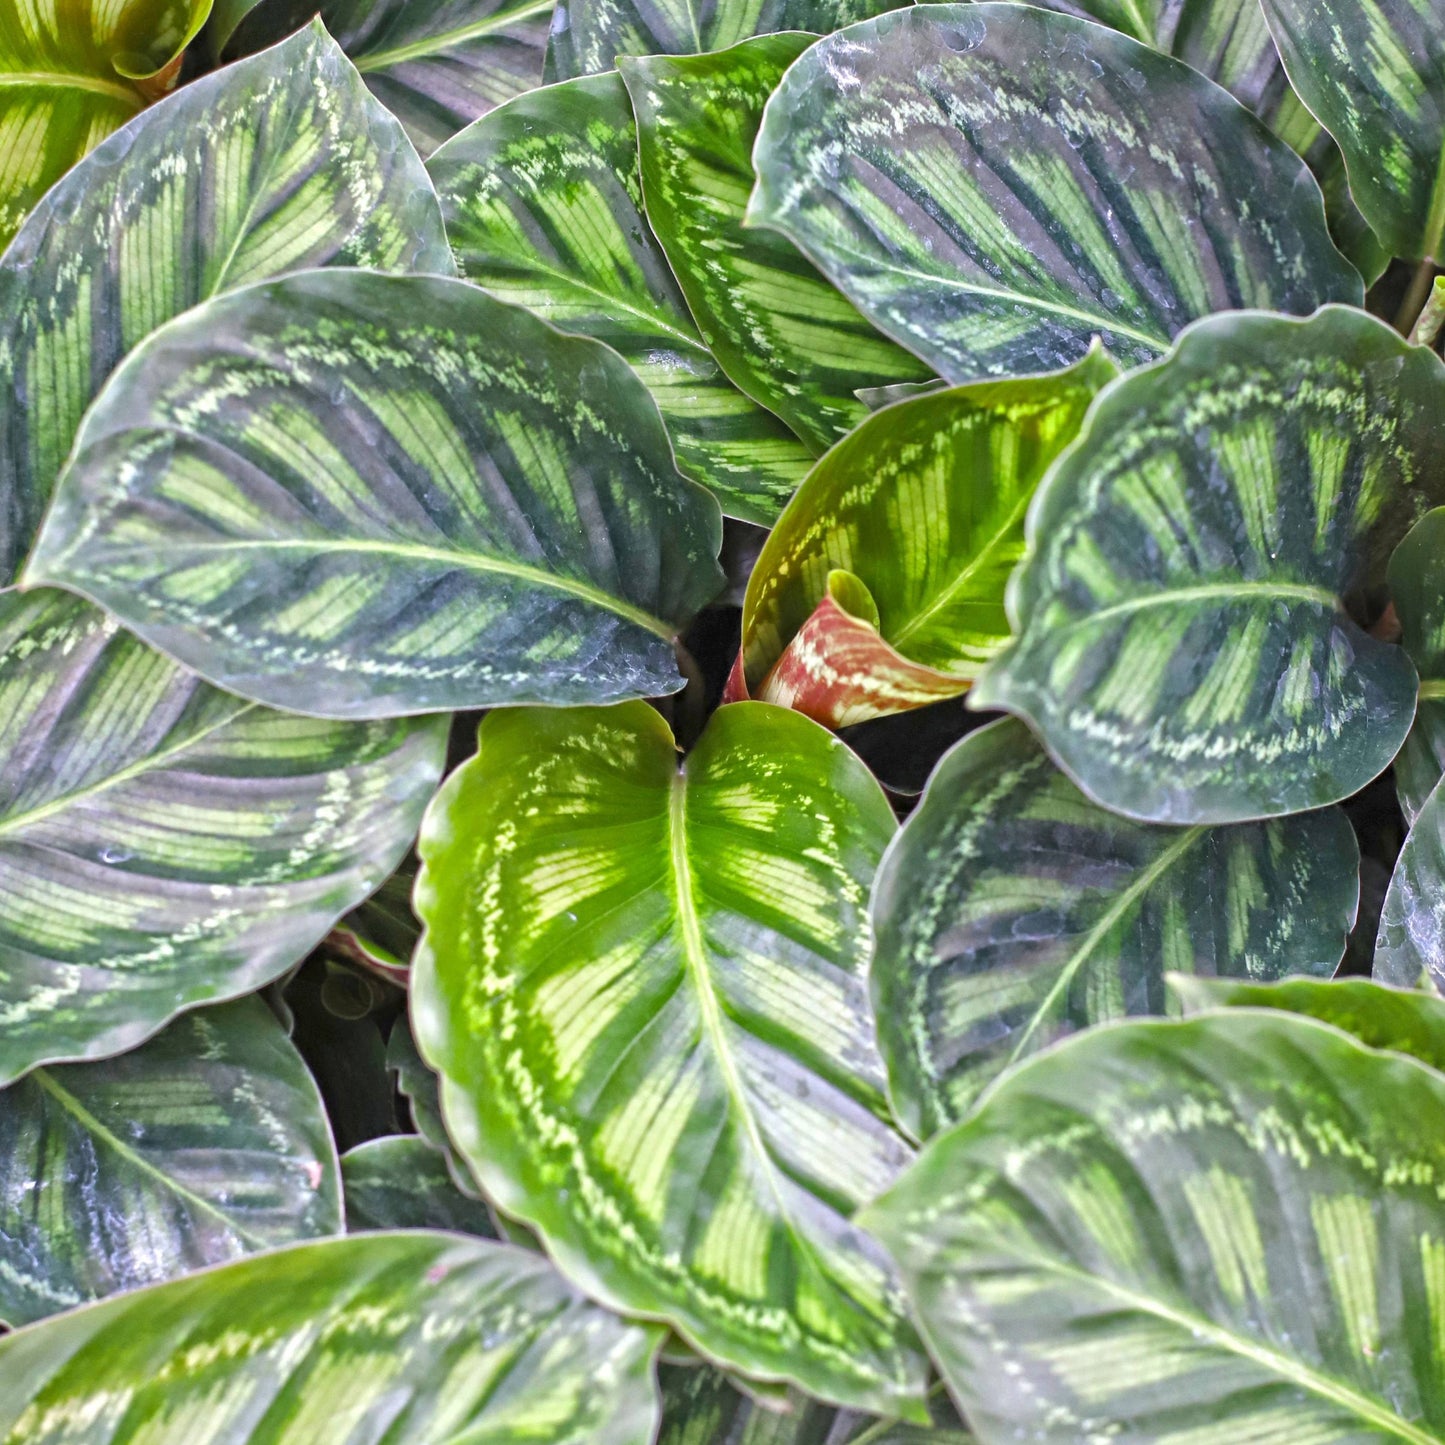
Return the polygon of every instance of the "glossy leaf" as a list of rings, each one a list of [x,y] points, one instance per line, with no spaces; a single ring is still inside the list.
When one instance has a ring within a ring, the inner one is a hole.
[[[1382,982],[1403,987],[1431,986],[1445,994],[1445,779],[1440,780],[1429,795],[1414,820],[1395,864],[1380,919],[1372,975]]]
[[[353,67],[317,25],[270,51],[186,86],[99,147],[47,196],[0,261],[0,574],[0,584],[14,576],[30,547],[83,414],[126,353],[168,319],[222,291],[292,270],[332,265],[452,272],[441,216],[422,167],[396,121],[368,96]]]
[[[95,609],[60,592],[0,593],[0,887],[0,1081],[8,1082],[40,1063],[113,1055],[138,1044],[182,1010],[251,992],[287,971],[395,866],[410,844],[445,757],[446,728],[438,723],[336,724],[278,714],[217,691],[133,639]]]
[[[635,123],[624,85],[615,74],[546,87],[503,106],[435,153],[429,167],[441,198],[448,233],[464,275],[503,299],[527,307],[565,331],[594,337],[617,350],[645,382],[662,412],[681,472],[712,490],[728,514],[770,525],[810,465],[810,455],[780,420],[736,390],[704,344],[643,209]]]
[[[1289,78],[1304,102],[1337,141],[1344,154],[1352,194],[1368,222],[1392,254],[1409,258],[1444,257],[1445,229],[1445,10],[1437,0],[1360,0],[1344,5],[1324,0],[1262,0]]]
[[[642,183],[647,213],[706,342],[725,371],[744,392],[785,420],[816,455],[829,448],[868,414],[858,389],[928,379],[929,369],[876,331],[785,237],[742,224],[755,179],[751,156],[765,104],[785,71],[814,37],[791,33],[758,37],[716,54],[619,61],[637,119]]]
[[[876,412],[817,464],[773,530],[752,570],[743,609],[742,652],[748,689],[761,699],[791,705],[832,726],[854,723],[961,692],[1011,635],[1004,607],[1005,583],[1023,553],[1025,510],[1047,468],[1076,435],[1092,398],[1118,369],[1097,351],[1066,373],[935,391]]]
[[[270,1011],[256,999],[183,1016],[146,1045],[117,1059],[38,1070],[0,1095],[0,1319],[17,1326],[95,1298],[149,1284],[276,1245],[341,1231],[341,1204],[335,1150],[317,1089],[299,1055]]]
[[[426,1141],[411,1134],[374,1139],[350,1149],[340,1160],[345,1191],[347,1231],[352,1232],[409,1228],[442,1229],[494,1238],[497,1234],[486,1205],[460,1192],[450,1176],[446,1162]]]
[[[1011,584],[1010,611],[1020,638],[976,682],[971,700],[1024,715],[1087,794],[1126,815],[1172,823],[1228,822],[1319,807],[1353,794],[1389,764],[1410,728],[1417,678],[1405,652],[1365,634],[1343,610],[1342,598],[1366,578],[1438,488],[1433,459],[1445,438],[1445,371],[1438,359],[1362,313],[1332,306],[1306,322],[1250,313],[1198,323],[1162,364],[1123,378],[1100,395],[1078,444],[1060,460],[1038,495],[1027,524],[1031,552]]]
[[[878,941],[871,983],[895,1110],[914,1135],[924,1138],[963,1117],[983,1088],[1003,1071],[1071,1033],[1128,1015],[1165,1013],[1165,969],[1266,980],[1292,973],[1330,976],[1343,956],[1359,897],[1359,849],[1347,818],[1338,808],[1261,823],[1175,829],[1133,822],[1093,805],[1051,762],[1022,724],[1010,718],[974,732],[947,753],[879,871],[872,904]]]
[[[1013,4],[926,5],[869,21],[818,43],[790,70],[769,105],[754,156],[759,178],[748,217],[785,233],[878,325],[953,382],[1061,368],[1084,356],[1096,335],[1125,366],[1154,360],[1187,323],[1212,311],[1254,306],[1304,315],[1325,301],[1361,302],[1361,280],[1330,243],[1318,190],[1301,161],[1228,95],[1186,66],[1113,31],[1074,18]]]
[[[529,701],[555,703],[656,695],[680,688],[671,637],[719,588],[719,516],[712,498],[677,475],[658,414],[642,385],[609,349],[569,336],[461,281],[327,270],[230,293],[170,325],[133,355],[88,415],[26,578],[71,586],[103,603],[147,639],[226,688],[289,709],[327,716],[370,717]]]
[[[657,1333],[622,1321],[576,1295],[540,1257],[487,1241],[423,1232],[370,1234],[281,1250],[84,1308],[0,1339],[0,1439],[7,1445],[58,1445],[76,1440],[77,1419],[87,1445],[193,1445],[202,1438],[234,1445],[371,1440],[446,1445],[465,1439],[496,1445],[649,1445],[658,1413],[650,1374]]]
[[[339,922],[325,940],[327,950],[342,957],[390,983],[404,989],[408,981],[411,955],[421,929],[409,905],[417,864],[410,858],[379,889]]]
[[[870,940],[865,889],[894,822],[881,792],[852,753],[804,717],[756,703],[721,709],[679,771],[672,735],[654,709],[637,704],[606,710],[492,712],[481,725],[478,756],[450,776],[423,826],[417,906],[426,928],[413,969],[412,1013],[422,1055],[440,1072],[449,1133],[500,1208],[534,1226],[561,1267],[616,1309],[665,1319],[708,1356],[763,1380],[787,1379],[823,1398],[902,1415],[918,1408],[923,1369],[886,1268],[847,1216],[894,1177],[909,1151],[888,1125],[864,976]]]
[[[918,1318],[952,1390],[982,1441],[1111,1439],[1217,1445],[1270,1438],[1321,1445],[1371,1440],[1433,1445],[1445,1437],[1445,1346],[1439,1331],[1445,1224],[1438,1183],[1445,1168],[1445,1076],[1401,1055],[1376,1053],[1328,1026],[1275,1012],[1234,1010],[1181,1023],[1131,1022],[1085,1033],[1006,1076],[970,1120],[936,1139],[895,1189],[864,1216],[899,1259]]]
[[[1426,514],[1410,531],[1390,559],[1388,574],[1390,594],[1401,628],[1400,642],[1413,661],[1420,678],[1419,697],[1414,724],[1395,762],[1395,784],[1406,822],[1413,823],[1445,769],[1445,508],[1438,508]]]
[[[908,0],[663,0],[558,0],[546,62],[548,79],[562,79],[611,70],[618,55],[689,55],[728,48],[752,36],[787,31],[826,32],[896,7]]]

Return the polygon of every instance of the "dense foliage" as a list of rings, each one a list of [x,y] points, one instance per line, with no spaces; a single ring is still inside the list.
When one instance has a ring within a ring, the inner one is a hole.
[[[1445,362],[1445,0],[1055,0],[1042,6],[860,0],[324,0],[29,0],[0,9],[0,1343],[0,1443],[109,1445],[913,1445],[1445,1443]]]

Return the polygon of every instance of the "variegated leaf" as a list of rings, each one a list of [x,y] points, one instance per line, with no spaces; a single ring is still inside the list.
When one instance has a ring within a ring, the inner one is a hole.
[[[1011,635],[1003,604],[1005,583],[1023,553],[1024,513],[1046,469],[1075,437],[1095,393],[1119,371],[1097,350],[1065,373],[946,389],[895,404],[873,414],[816,465],[768,538],[750,577],[743,610],[742,655],[747,689],[764,700],[785,703],[835,727],[899,711],[962,691]],[[829,579],[838,568],[853,580]]]
[[[440,722],[340,724],[278,714],[217,691],[129,636],[96,609],[61,592],[0,593],[0,1013],[0,1082],[9,1082],[40,1063],[104,1057],[134,1047],[184,1009],[254,991],[296,963],[397,864],[409,845],[444,762],[447,729]]]
[[[416,872],[416,861],[409,857],[399,870],[384,882],[379,889],[339,922],[324,942],[325,949],[404,989],[408,981],[411,955],[420,932],[420,926],[411,909],[410,900]]]
[[[1361,280],[1330,242],[1319,192],[1302,161],[1229,95],[1182,63],[1091,22],[1015,4],[928,5],[862,23],[818,43],[792,67],[769,104],[755,152],[758,180],[748,218],[787,234],[877,325],[954,381],[1059,368],[1080,359],[1097,335],[1125,365],[1152,361],[1187,323],[1210,312],[1253,306],[1304,315],[1325,301],[1361,302]]]
[[[0,584],[13,578],[29,549],[84,412],[125,354],[168,319],[225,290],[295,269],[331,265],[453,272],[439,210],[423,169],[396,122],[369,97],[352,66],[317,25],[272,50],[187,86],[99,147],[48,195],[0,261]]]
[[[1260,823],[1174,829],[1129,821],[1094,805],[1054,766],[1022,724],[1009,718],[972,733],[946,754],[880,868],[872,901],[877,941],[871,987],[896,1114],[916,1136],[926,1137],[963,1117],[986,1085],[1019,1061],[1077,1031],[1127,1015],[1165,1013],[1165,969],[1264,980],[1290,973],[1329,976],[1343,956],[1359,897],[1359,850],[1352,828],[1338,808]]]
[[[1410,531],[1391,557],[1388,570],[1390,594],[1402,631],[1400,641],[1415,665],[1420,677],[1419,698],[1413,726],[1395,762],[1396,790],[1407,822],[1412,824],[1445,769],[1445,507],[1428,512]]]
[[[1395,864],[1382,910],[1372,972],[1376,980],[1402,987],[1432,987],[1445,994],[1445,779],[1438,781],[1415,817]]]
[[[481,725],[478,755],[449,778],[424,825],[416,905],[426,927],[413,968],[412,1014],[422,1055],[440,1072],[448,1129],[474,1173],[501,1208],[534,1226],[557,1263],[612,1307],[668,1321],[695,1347],[746,1375],[794,1382],[818,1397],[904,1415],[921,1401],[923,1364],[875,1246],[848,1222],[851,1211],[885,1187],[910,1155],[888,1123],[864,975],[870,941],[865,890],[894,823],[881,791],[850,751],[804,717],[754,702],[721,709],[679,771],[674,741],[658,713],[641,703],[610,709],[492,712]]]
[[[407,1228],[444,1229],[495,1239],[496,1230],[486,1205],[462,1193],[451,1178],[445,1159],[424,1140],[412,1134],[374,1139],[350,1149],[340,1160],[345,1192],[347,1231],[352,1232]]]
[[[703,342],[644,212],[633,115],[623,83],[614,73],[547,87],[504,105],[434,154],[429,167],[441,198],[449,236],[464,274],[502,299],[526,306],[564,331],[595,337],[616,349],[644,381],[662,412],[681,472],[711,489],[729,514],[770,526],[808,468],[810,455],[781,421],[734,388]]]
[[[1036,1441],[1128,1440],[1143,1445],[1232,1445],[1245,1440],[1317,1445],[1438,1445],[1445,1437],[1445,1203],[1445,1075],[1399,1054],[1375,1052],[1328,1025],[1276,1012],[1236,1009],[1180,1023],[1133,1021],[1087,1032],[1005,1076],[969,1120],[936,1139],[894,1189],[864,1215],[899,1260],[921,1327],[954,1394],[984,1445]]]
[[[1445,258],[1445,31],[1445,3],[1430,0],[1262,0],[1292,86],[1343,150],[1351,191],[1366,220],[1394,256]]]
[[[652,1368],[658,1332],[624,1322],[582,1299],[537,1255],[448,1232],[371,1233],[284,1249],[95,1304],[0,1338],[0,1442],[19,1445],[194,1445],[201,1440],[247,1445],[379,1441],[426,1445],[485,1440],[488,1445],[649,1445],[658,1419]]]
[[[657,410],[641,384],[614,352],[588,339],[571,337],[459,280],[314,271],[224,295],[171,324],[134,353],[88,414],[25,578],[62,584],[95,598],[156,645],[232,692],[323,717],[372,717],[508,703],[598,701],[669,693],[680,687],[671,638],[720,587],[720,515],[710,495],[678,476]]]
[[[785,71],[814,37],[792,33],[760,36],[721,52],[693,57],[619,60],[637,119],[642,185],[649,218],[706,342],[727,374],[743,391],[782,418],[816,455],[826,450],[868,414],[858,389],[928,379],[930,369],[877,332],[784,236],[742,225],[755,177],[751,156],[765,104]]]
[[[1439,487],[1435,461],[1445,440],[1445,366],[1363,312],[1331,306],[1306,322],[1257,314],[1209,319],[1189,329],[1166,362],[1121,379],[1101,394],[1079,441],[1052,469],[1029,516],[1030,553],[1010,585],[1010,613],[1020,637],[974,684],[973,703],[1018,712],[1036,726],[1055,757],[1091,797],[1128,816],[1173,823],[1229,822],[1319,807],[1350,795],[1388,766],[1408,731],[1415,707],[1416,675],[1406,653],[1365,633],[1346,613],[1341,599],[1371,574]]]
[[[341,1232],[341,1206],[336,1152],[316,1085],[273,1014],[258,999],[187,1014],[139,1049],[107,1061],[40,1069],[0,1095],[0,1318],[15,1327],[96,1298],[170,1278],[293,1240]]]
[[[728,48],[752,36],[787,31],[826,32],[910,2],[906,0],[558,0],[546,62],[548,79],[562,79],[611,70],[618,55],[689,55]]]

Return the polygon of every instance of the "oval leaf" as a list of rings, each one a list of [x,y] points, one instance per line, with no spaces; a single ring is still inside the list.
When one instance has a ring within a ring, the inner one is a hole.
[[[409,1445],[448,1445],[465,1437],[499,1445],[649,1445],[658,1413],[651,1375],[657,1332],[629,1325],[580,1298],[540,1257],[493,1243],[440,1233],[370,1234],[289,1248],[92,1305],[0,1339],[0,1439],[10,1445],[58,1445],[75,1440],[76,1419],[84,1419],[85,1445],[194,1445],[199,1438],[246,1445],[268,1442],[403,1440]]]
[[[124,356],[160,324],[221,291],[296,269],[333,265],[453,272],[441,216],[423,169],[395,121],[369,96],[348,60],[317,25],[279,47],[187,86],[106,142],[49,194],[0,261],[0,498],[0,584],[13,578],[28,551],[86,409]]]
[[[146,1045],[117,1059],[38,1070],[0,1096],[0,1318],[15,1326],[118,1291],[140,1287],[280,1244],[341,1231],[340,1188],[335,1150],[316,1085],[273,1014],[258,1000],[250,999],[180,1018]]]
[[[442,1229],[493,1238],[497,1235],[486,1205],[461,1193],[451,1178],[445,1158],[421,1138],[410,1134],[374,1139],[350,1149],[340,1160],[346,1203],[347,1232],[410,1228]]]
[[[1445,508],[1438,508],[1424,515],[1397,547],[1389,563],[1388,580],[1391,597],[1401,628],[1400,642],[1413,661],[1420,678],[1419,697],[1414,724],[1395,763],[1396,790],[1407,822],[1412,824],[1445,770]]]
[[[940,1137],[867,1217],[899,1260],[920,1322],[951,1388],[983,1441],[1106,1439],[1221,1445],[1246,1440],[1436,1444],[1445,1437],[1445,1362],[1439,1330],[1445,1223],[1438,1182],[1445,1170],[1445,1077],[1404,1056],[1376,1053],[1326,1025],[1273,1012],[1238,1010],[1181,1023],[1133,1022],[1084,1034],[1005,1077],[972,1119]]]
[[[1416,677],[1406,653],[1366,635],[1345,613],[1341,599],[1366,577],[1382,540],[1397,537],[1424,506],[1445,432],[1445,366],[1362,312],[1333,307],[1304,322],[1254,314],[1209,320],[1189,330],[1167,361],[1116,382],[1099,397],[1081,438],[1050,473],[1028,518],[1031,553],[1011,583],[1010,611],[1021,637],[974,685],[973,704],[1017,711],[1037,727],[1054,756],[1092,798],[1125,815],[1172,823],[1229,822],[1319,807],[1351,795],[1384,769],[1399,749],[1415,710]]]
[[[421,1053],[440,1071],[448,1128],[473,1171],[501,1208],[535,1226],[558,1263],[616,1308],[666,1319],[700,1350],[749,1375],[793,1381],[822,1398],[903,1414],[921,1398],[923,1364],[873,1245],[847,1222],[853,1209],[885,1187],[909,1155],[888,1124],[864,976],[869,943],[865,887],[895,824],[881,792],[852,753],[804,717],[756,703],[721,709],[679,772],[673,739],[656,711],[637,704],[606,710],[493,712],[481,726],[478,756],[453,774],[427,816],[416,902],[426,928],[413,969],[413,1014]]]
[[[569,336],[459,280],[318,271],[224,296],[165,328],[130,359],[88,416],[26,578],[69,585],[101,602],[153,643],[231,691],[317,716],[370,717],[529,701],[553,703],[659,695],[679,688],[671,637],[720,588],[720,519],[712,498],[677,475],[655,406],[627,367],[603,345]]]
[[[1359,849],[1349,822],[1338,808],[1265,823],[1174,829],[1131,822],[1092,804],[1055,768],[1022,724],[1005,719],[970,735],[947,753],[880,869],[872,902],[878,941],[871,981],[895,1110],[912,1132],[923,1138],[962,1118],[985,1085],[1014,1064],[1071,1033],[1127,1015],[1164,1013],[1166,968],[1267,980],[1288,973],[1331,974],[1342,958],[1359,896]]]
[[[44,1062],[103,1057],[135,1046],[184,1009],[253,991],[282,974],[394,868],[409,845],[445,759],[446,727],[438,723],[335,724],[282,715],[216,691],[126,634],[97,610],[60,592],[0,593],[0,872],[6,899],[0,934],[0,1083]]]
[[[1376,980],[1402,987],[1431,986],[1445,994],[1445,779],[1439,781],[1414,820],[1397,859],[1382,909],[1372,973]]]
[[[441,198],[449,236],[464,275],[502,299],[525,306],[563,330],[604,340],[628,361],[657,401],[683,474],[711,489],[728,514],[769,526],[808,468],[811,457],[780,420],[737,391],[704,344],[643,209],[635,124],[625,88],[615,73],[553,85],[504,105],[437,152],[428,166]]]
[[[1303,314],[1330,300],[1361,303],[1361,280],[1328,239],[1321,196],[1303,163],[1231,97],[1180,62],[1091,23],[1014,4],[928,5],[869,21],[818,43],[789,71],[768,107],[755,156],[759,176],[749,218],[783,231],[880,327],[956,383],[988,374],[1036,372],[1065,366],[1084,355],[1096,334],[1126,366],[1153,360],[1185,324],[1210,312],[1252,306]]]

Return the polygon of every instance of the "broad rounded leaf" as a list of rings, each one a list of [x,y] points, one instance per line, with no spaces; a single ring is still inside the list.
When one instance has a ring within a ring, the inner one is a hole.
[[[17,1326],[95,1298],[176,1276],[294,1240],[341,1231],[341,1205],[336,1153],[316,1085],[273,1014],[258,1000],[251,999],[185,1015],[144,1046],[117,1059],[38,1070],[0,1095],[0,1319]]]
[[[657,1333],[625,1322],[578,1297],[538,1255],[449,1233],[374,1233],[289,1248],[95,1304],[0,1338],[0,1441],[10,1445],[193,1445],[201,1439],[235,1445],[317,1445],[321,1442],[404,1441],[408,1445],[451,1445],[465,1438],[493,1445],[650,1445],[658,1412],[651,1376]]]
[[[1011,636],[1003,602],[1008,577],[1023,554],[1025,511],[1045,471],[1076,435],[1095,393],[1119,372],[1096,351],[1065,373],[946,389],[897,403],[869,417],[816,465],[774,528],[751,573],[743,608],[742,655],[747,689],[761,700],[783,702],[837,727],[962,692]],[[829,582],[836,569],[848,569],[867,595]],[[921,677],[900,663],[927,670]]]
[[[0,1082],[10,1081],[40,1063],[113,1055],[139,1043],[184,1009],[249,993],[281,975],[393,869],[410,844],[445,757],[446,729],[440,722],[339,724],[279,714],[216,691],[117,628],[114,622],[75,597],[44,591],[0,594],[0,981]]]
[[[1439,781],[1414,819],[1397,859],[1382,910],[1372,971],[1375,979],[1402,987],[1431,986],[1445,994],[1445,779]]]
[[[1351,192],[1366,220],[1394,256],[1445,258],[1445,17],[1445,6],[1434,0],[1262,0],[1289,77],[1303,101],[1334,137],[1344,154]]]
[[[556,330],[459,280],[322,270],[228,294],[169,325],[132,356],[88,415],[26,579],[57,582],[95,598],[148,640],[226,688],[277,706],[324,716],[370,717],[519,702],[607,701],[677,690],[672,635],[720,588],[718,511],[710,496],[677,475],[655,406],[625,364],[604,346]]]
[[[441,1228],[495,1239],[497,1233],[486,1205],[462,1193],[453,1182],[445,1159],[423,1139],[411,1134],[374,1139],[350,1149],[340,1160],[345,1193],[347,1230],[352,1233],[399,1228]]]
[[[1100,395],[1079,441],[1054,467],[1029,514],[1030,553],[1010,585],[1010,611],[1020,638],[977,680],[971,698],[980,708],[1003,707],[1027,717],[1087,795],[1122,813],[1164,823],[1227,822],[1315,808],[1351,795],[1385,768],[1400,748],[1414,713],[1417,679],[1407,654],[1366,634],[1344,611],[1342,600],[1370,574],[1429,500],[1445,435],[1445,366],[1364,313],[1331,306],[1306,322],[1255,314],[1215,318],[1192,327],[1165,362],[1121,379]]]
[[[1266,822],[1175,829],[1133,822],[1090,803],[1050,761],[1022,724],[1010,718],[971,734],[947,753],[879,870],[873,904],[877,943],[871,984],[895,1110],[911,1132],[923,1138],[962,1118],[987,1083],[1013,1065],[1071,1033],[1124,1016],[1166,1012],[1165,969],[1270,980],[1287,973],[1332,974],[1343,956],[1359,896],[1359,849],[1348,820],[1338,808]]]
[[[492,712],[481,725],[478,755],[452,775],[427,814],[416,905],[426,927],[413,967],[412,1013],[422,1054],[440,1071],[448,1129],[473,1171],[501,1208],[536,1227],[559,1266],[616,1309],[665,1319],[700,1350],[747,1375],[792,1381],[824,1399],[905,1414],[921,1399],[923,1365],[876,1247],[849,1223],[849,1214],[892,1180],[910,1152],[889,1126],[864,974],[870,941],[865,890],[894,823],[881,791],[852,753],[805,717],[751,702],[719,710],[680,771],[673,740],[659,714],[641,703],[605,710]]]
[[[525,306],[563,330],[606,341],[634,368],[658,403],[683,474],[711,489],[729,514],[769,526],[808,468],[811,456],[780,420],[738,391],[706,348],[642,207],[635,122],[625,87],[612,73],[549,86],[501,107],[439,150],[428,164],[444,209],[447,231],[464,275],[504,300]]]
[[[1085,1033],[1005,1077],[971,1119],[935,1140],[894,1190],[864,1216],[897,1257],[933,1355],[983,1444],[1098,1439],[1221,1445],[1272,1440],[1331,1445],[1380,1440],[1435,1445],[1445,1437],[1445,1346],[1439,1327],[1445,1264],[1445,1076],[1407,1057],[1374,1052],[1329,1026],[1276,1012],[1229,1010],[1182,1023],[1131,1022]]]
[[[1445,508],[1437,508],[1424,515],[1395,550],[1388,567],[1389,590],[1401,628],[1400,642],[1413,661],[1420,677],[1419,698],[1414,723],[1395,762],[1395,785],[1407,822],[1413,823],[1445,769]]]
[[[873,322],[953,381],[1054,369],[1079,360],[1097,335],[1126,366],[1153,360],[1188,322],[1211,312],[1252,306],[1304,315],[1325,301],[1361,302],[1361,280],[1330,243],[1320,194],[1302,161],[1228,94],[1180,62],[1093,23],[1023,5],[928,5],[860,24],[818,43],[792,67],[769,104],[755,154],[759,181],[748,214],[794,240]]]
[[[317,25],[268,52],[186,86],[100,146],[47,196],[0,261],[0,584],[14,577],[34,537],[84,412],[122,358],[160,324],[219,292],[292,270],[331,265],[453,272],[437,202],[420,163],[397,123],[366,92],[352,65]]]
[[[748,395],[778,415],[818,455],[868,415],[857,390],[927,379],[929,368],[877,332],[784,236],[742,224],[755,179],[751,155],[765,104],[788,67],[814,38],[791,33],[759,36],[722,52],[694,57],[619,60],[636,115],[642,182],[648,216],[706,342],[727,374]]]

